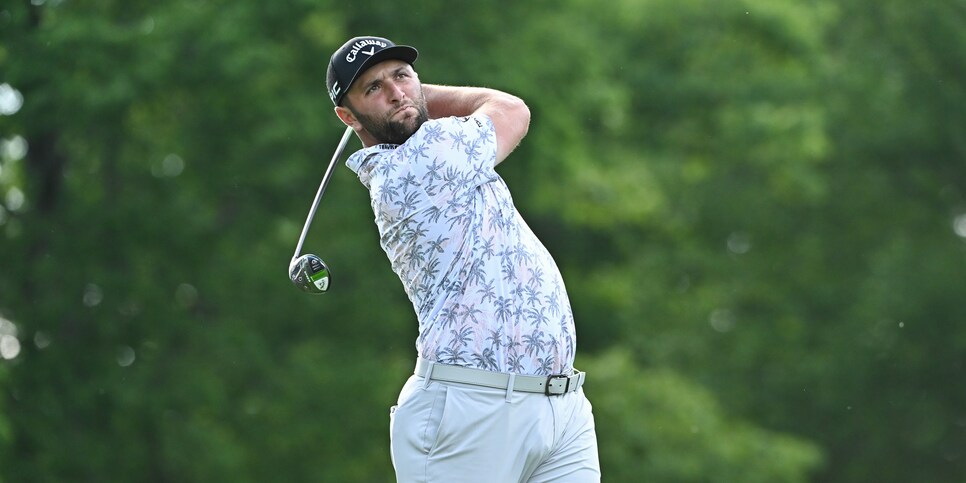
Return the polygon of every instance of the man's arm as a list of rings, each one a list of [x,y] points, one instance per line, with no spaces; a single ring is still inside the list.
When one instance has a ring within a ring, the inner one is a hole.
[[[483,114],[490,118],[495,127],[497,142],[497,155],[495,164],[499,164],[513,151],[528,132],[530,117],[530,110],[520,98],[497,90],[477,87],[458,87],[423,84],[422,88],[426,99],[429,116],[433,119],[452,116],[466,116],[474,114]]]

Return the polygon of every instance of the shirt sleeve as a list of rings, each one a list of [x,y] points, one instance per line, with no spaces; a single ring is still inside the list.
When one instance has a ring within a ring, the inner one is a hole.
[[[475,115],[466,117],[451,117],[427,121],[401,148],[416,180],[430,196],[436,197],[442,194],[459,195],[498,178],[494,168],[496,157],[496,138],[494,125],[488,117],[481,115]]]

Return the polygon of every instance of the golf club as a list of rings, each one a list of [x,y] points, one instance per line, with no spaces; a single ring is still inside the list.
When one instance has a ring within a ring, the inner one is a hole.
[[[351,127],[347,127],[326,170],[304,225],[294,253],[289,266],[289,272],[290,280],[299,288],[305,292],[316,294],[326,293],[330,286],[330,272],[327,266],[321,258],[313,254],[300,255],[307,233],[312,222],[323,194],[334,170],[335,165],[342,153],[353,131]]]

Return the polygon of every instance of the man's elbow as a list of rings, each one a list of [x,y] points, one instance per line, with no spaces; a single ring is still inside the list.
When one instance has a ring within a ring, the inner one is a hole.
[[[512,117],[517,123],[521,134],[521,138],[527,134],[531,118],[531,113],[529,108],[525,102],[521,98],[514,96],[510,96],[508,112],[512,112]]]

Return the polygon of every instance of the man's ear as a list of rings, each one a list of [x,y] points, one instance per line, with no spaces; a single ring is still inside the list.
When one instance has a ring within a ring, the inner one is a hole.
[[[343,106],[335,106],[335,113],[345,125],[351,127],[362,143],[364,147],[370,147],[378,142],[370,135],[359,121],[359,119],[353,114],[351,110]]]
[[[336,106],[334,109],[336,114],[344,124],[352,128],[357,131],[361,128],[361,125],[351,110],[343,106]]]

